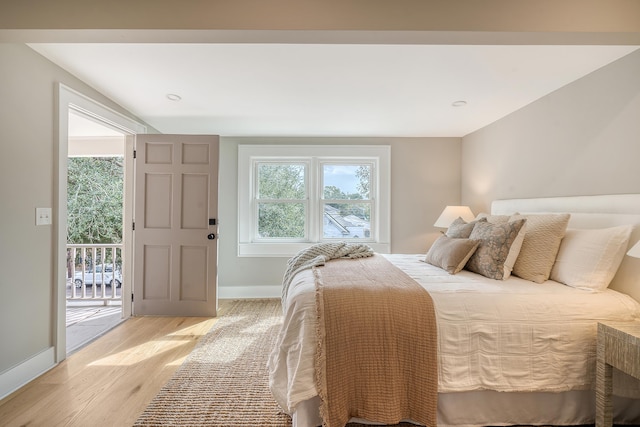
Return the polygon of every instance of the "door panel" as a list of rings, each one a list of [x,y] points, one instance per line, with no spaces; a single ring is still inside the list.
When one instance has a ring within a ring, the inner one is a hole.
[[[149,173],[144,175],[144,197],[145,201],[144,210],[143,225],[147,230],[158,229],[171,229],[172,203],[171,197],[173,184],[172,179],[172,175],[168,174]]]
[[[211,233],[217,234],[216,226],[209,226],[209,218],[217,218],[218,163],[219,143],[217,136],[152,135],[137,135],[135,228],[134,293],[133,313],[139,315],[215,316],[217,308],[217,241],[206,238]]]

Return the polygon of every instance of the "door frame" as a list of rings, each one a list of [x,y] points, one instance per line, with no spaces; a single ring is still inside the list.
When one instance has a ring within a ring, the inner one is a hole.
[[[66,263],[67,221],[67,168],[68,146],[68,116],[71,109],[108,127],[114,128],[126,134],[125,153],[124,224],[132,224],[133,212],[133,136],[147,132],[147,127],[142,123],[125,116],[59,82],[56,87],[57,107],[57,160],[54,172],[54,251],[54,263],[53,268],[55,291],[54,296],[52,341],[55,351],[55,362],[59,363],[66,358]],[[123,271],[122,297],[123,301],[123,317],[131,316],[131,272]],[[131,235],[125,226],[123,239],[125,254],[125,263],[133,259],[128,257],[133,249]]]

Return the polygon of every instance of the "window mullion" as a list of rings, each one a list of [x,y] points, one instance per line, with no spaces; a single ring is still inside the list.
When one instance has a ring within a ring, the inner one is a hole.
[[[319,231],[318,233],[319,225],[318,221],[319,197],[318,186],[320,185],[318,167],[318,161],[316,157],[309,158],[308,203],[307,219],[309,228],[309,241],[314,242],[319,242]]]
[[[250,219],[250,233],[251,241],[255,242],[258,235],[258,209],[259,204],[258,195],[258,167],[259,163],[256,159],[252,159],[251,170],[252,175],[251,178],[251,192],[250,190],[251,198],[251,208],[253,213]]]

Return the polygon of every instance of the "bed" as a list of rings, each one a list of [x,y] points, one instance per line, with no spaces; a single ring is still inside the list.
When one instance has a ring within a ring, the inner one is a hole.
[[[375,254],[372,259],[384,258],[428,292],[433,301],[437,330],[437,424],[441,426],[527,425],[568,425],[593,424],[595,417],[595,340],[598,321],[640,321],[640,260],[623,255],[640,237],[640,195],[618,195],[499,200],[492,203],[491,212],[475,224],[458,224],[460,228],[451,227],[452,239],[439,238],[447,242],[457,239],[475,241],[485,238],[478,229],[495,231],[495,227],[509,227],[509,253],[502,251],[500,267],[487,270],[471,253],[462,271],[451,270],[452,265],[436,265],[428,254]],[[324,267],[299,269],[292,275],[283,299],[284,324],[269,360],[270,388],[279,406],[292,416],[294,427],[318,426],[323,423],[317,379],[323,372],[317,362],[319,317],[316,309],[318,281]],[[619,372],[614,372],[614,421],[618,424],[640,424],[640,387],[637,381]],[[551,247],[552,267],[545,277],[538,277],[536,268],[530,268],[529,261],[538,258],[541,245]],[[464,228],[477,232],[465,238],[454,235]],[[537,234],[541,230],[557,244],[555,248]],[[374,424],[378,420],[353,417],[351,421]],[[353,262],[367,263],[363,256]],[[524,225],[516,231],[518,221]],[[416,422],[411,417],[402,421]]]

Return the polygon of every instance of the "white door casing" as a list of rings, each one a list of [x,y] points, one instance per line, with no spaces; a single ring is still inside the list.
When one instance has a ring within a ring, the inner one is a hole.
[[[217,225],[210,224],[210,219],[217,221],[219,136],[197,135],[147,135],[136,135],[134,239],[134,282],[133,315],[215,316],[217,311]]]
[[[67,168],[69,129],[69,111],[73,110],[92,117],[102,124],[119,130],[128,135],[144,134],[148,131],[145,125],[119,113],[92,99],[58,82],[56,86],[58,103],[57,109],[58,121],[57,148],[58,146],[57,169],[54,181],[55,194],[53,206],[54,210],[54,233],[55,245],[54,280],[56,284],[56,300],[54,310],[54,322],[52,334],[54,354],[52,365],[66,359],[66,269],[67,253],[66,249],[67,239]],[[128,318],[131,313],[129,304],[123,301],[123,317]],[[131,291],[124,282],[122,290],[124,295]],[[129,243],[125,241],[125,252],[129,252]],[[36,369],[37,372],[42,372],[50,367]],[[127,273],[123,270],[123,277],[127,282]]]

